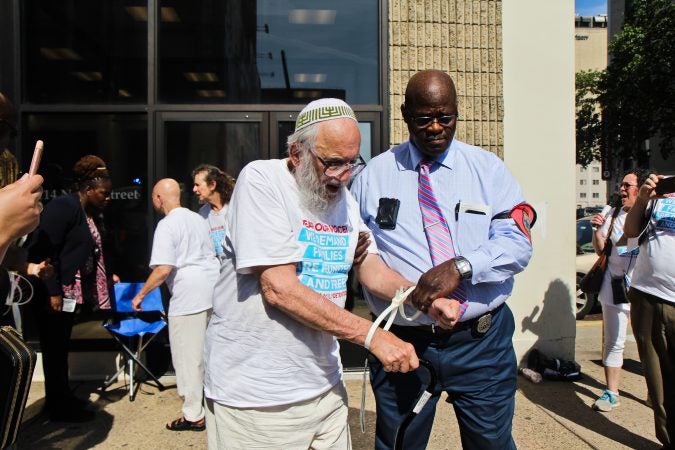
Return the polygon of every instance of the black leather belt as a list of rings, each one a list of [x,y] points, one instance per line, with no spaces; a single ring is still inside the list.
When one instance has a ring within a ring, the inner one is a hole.
[[[407,332],[411,332],[429,337],[440,336],[456,333],[470,329],[474,337],[483,337],[491,327],[494,316],[503,308],[504,304],[502,304],[493,310],[475,318],[460,322],[451,329],[445,329],[433,324],[408,326],[392,324],[390,331],[396,334],[396,331]]]

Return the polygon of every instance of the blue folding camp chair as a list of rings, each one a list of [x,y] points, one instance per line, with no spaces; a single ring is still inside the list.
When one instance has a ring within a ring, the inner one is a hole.
[[[161,391],[164,387],[157,377],[151,372],[141,360],[142,352],[147,346],[167,324],[160,289],[155,287],[143,300],[141,312],[134,312],[132,305],[132,300],[145,283],[115,283],[112,297],[113,313],[111,318],[105,321],[103,325],[121,346],[127,357],[125,364],[113,375],[105,380],[103,386],[104,391],[117,380],[120,374],[128,369],[129,375],[129,397],[132,402],[136,396],[135,368],[136,364],[155,382]]]

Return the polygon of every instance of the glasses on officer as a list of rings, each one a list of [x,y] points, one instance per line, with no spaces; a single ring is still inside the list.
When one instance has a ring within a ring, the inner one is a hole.
[[[411,117],[412,124],[417,128],[420,129],[426,128],[430,126],[435,122],[436,122],[443,127],[446,128],[453,126],[456,122],[458,118],[458,114],[453,114],[451,115],[429,116],[423,116]]]
[[[324,167],[324,175],[331,177],[338,178],[348,171],[351,171],[350,176],[353,177],[357,175],[367,165],[360,155],[356,159],[349,161],[326,161],[317,155],[315,151],[310,147],[308,147],[310,152]]]

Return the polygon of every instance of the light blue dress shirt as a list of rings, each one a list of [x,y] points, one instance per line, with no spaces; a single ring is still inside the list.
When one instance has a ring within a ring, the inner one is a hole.
[[[477,317],[501,305],[512,292],[515,274],[521,272],[528,264],[533,250],[529,238],[519,230],[512,219],[492,219],[496,214],[509,211],[524,200],[519,185],[501,160],[495,155],[478,147],[468,145],[454,139],[450,146],[437,160],[431,171],[431,182],[436,197],[450,228],[455,253],[468,259],[473,269],[472,279],[461,282],[470,303],[461,321]],[[359,204],[362,218],[371,231],[383,261],[415,284],[421,275],[431,268],[432,264],[418,200],[418,165],[424,156],[409,140],[372,159],[352,183],[351,192]],[[397,198],[400,202],[395,230],[381,229],[375,221],[380,198]],[[378,316],[389,304],[391,299],[380,299],[365,290],[365,296],[372,312]],[[421,315],[414,323],[397,316],[395,323],[402,325],[429,324],[435,322],[429,316]],[[411,315],[417,310],[406,304],[406,314]]]

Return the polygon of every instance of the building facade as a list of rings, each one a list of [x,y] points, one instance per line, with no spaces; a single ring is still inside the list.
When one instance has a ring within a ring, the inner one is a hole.
[[[604,70],[607,66],[607,47],[608,27],[607,14],[598,16],[575,16],[575,72],[592,70],[597,71]],[[594,161],[585,168],[577,164],[576,197],[576,209],[600,206],[604,205],[609,201],[608,194],[613,193],[607,189],[608,183],[602,179],[602,170],[600,161]]]
[[[576,195],[576,209],[602,206],[607,204],[607,182],[601,179],[601,165],[599,161],[594,161],[586,167],[577,164]]]

